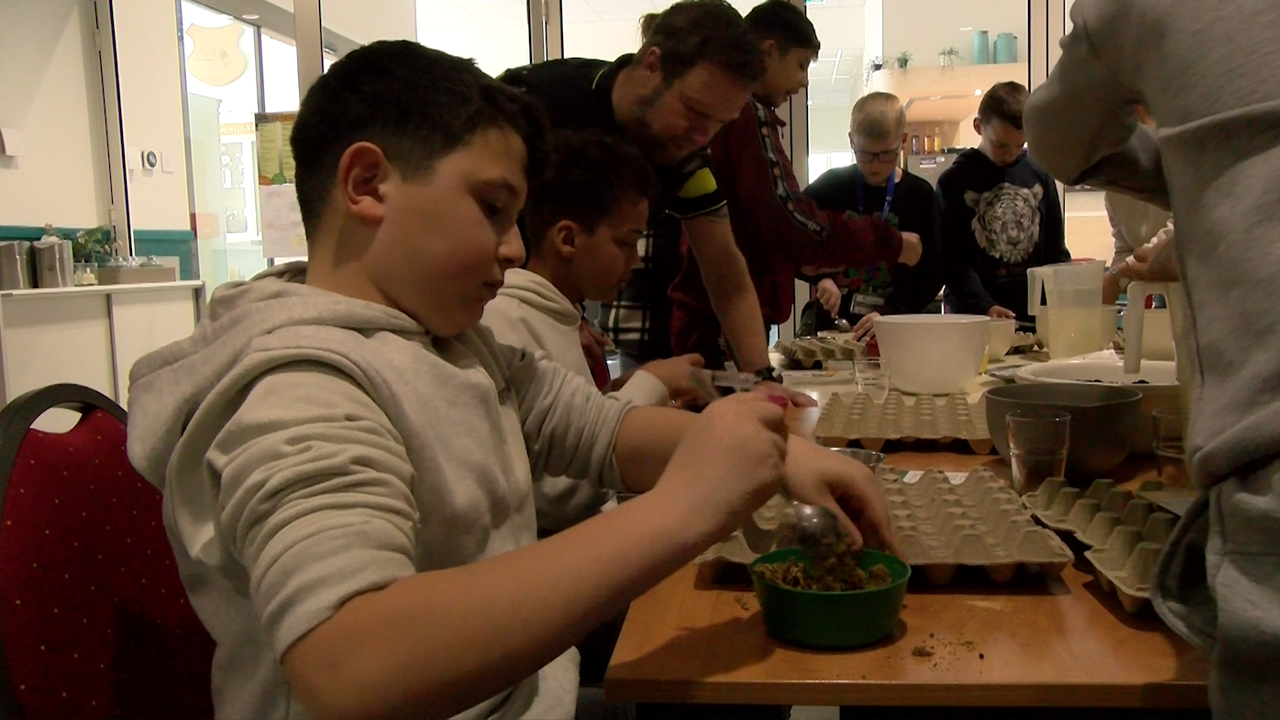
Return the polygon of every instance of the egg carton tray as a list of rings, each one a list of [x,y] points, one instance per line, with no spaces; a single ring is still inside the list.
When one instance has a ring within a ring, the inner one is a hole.
[[[935,470],[925,471],[917,482],[908,485],[895,475],[880,474],[899,548],[906,562],[921,569],[931,584],[950,584],[959,566],[981,567],[992,581],[1002,583],[1011,580],[1020,566],[1036,567],[1048,577],[1057,577],[1074,559],[1074,553],[1056,534],[1037,525],[1014,491],[989,470],[980,468],[972,471],[959,484],[952,484],[946,473]]]
[[[773,348],[790,362],[807,368],[826,361],[852,361],[866,354],[866,344],[844,337],[804,337],[791,340],[781,340]]]
[[[987,469],[971,471],[960,484],[951,484],[946,473],[936,470],[925,471],[916,483],[903,483],[903,473],[884,465],[879,472],[903,560],[920,569],[931,584],[950,584],[960,566],[981,566],[991,580],[1007,583],[1022,565],[1033,566],[1054,578],[1074,559],[1074,554],[1053,532],[1037,526],[1014,492]],[[788,501],[779,494],[755,512],[750,522],[697,557],[695,564],[722,561],[746,565],[767,552],[793,544],[781,522]]]
[[[890,389],[883,402],[876,402],[869,393],[861,392],[834,393],[827,401],[815,426],[814,435],[825,445],[844,445],[855,439],[868,449],[879,451],[887,440],[966,440],[975,453],[984,455],[990,453],[992,444],[986,422],[985,407],[981,397],[972,403],[964,393],[945,396],[912,396],[910,403],[899,390]]]
[[[1160,551],[1172,531],[1177,519],[1172,513],[1160,511],[1147,499],[1115,485],[1112,479],[1095,480],[1085,492],[1066,486],[1065,480],[1055,478],[1046,481],[1038,490],[1025,496],[1024,501],[1040,521],[1058,531],[1072,534],[1088,548],[1084,554],[1094,568],[1100,584],[1106,592],[1116,592],[1125,610],[1134,615],[1142,610],[1150,599],[1150,587]],[[1161,481],[1146,481],[1138,490],[1138,495],[1164,490]]]
[[[1085,491],[1069,486],[1063,478],[1052,478],[1047,480],[1035,491],[1023,496],[1022,500],[1038,520],[1048,527],[1061,533],[1071,535],[1089,548],[1105,546],[1114,529],[1121,526],[1142,527],[1150,516],[1156,514],[1174,515],[1163,510],[1146,496],[1151,493],[1165,490],[1165,485],[1158,480],[1144,481],[1136,492],[1116,486],[1115,481],[1110,479],[1096,479]]]
[[[1038,345],[1038,338],[1035,333],[1027,332],[1015,332],[1013,343],[1009,346],[1013,349],[1018,349],[1033,348]]]

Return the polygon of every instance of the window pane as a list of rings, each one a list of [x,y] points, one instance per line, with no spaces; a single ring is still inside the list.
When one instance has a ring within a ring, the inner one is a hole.
[[[200,276],[211,289],[231,279],[252,276],[267,266],[261,250],[256,183],[256,151],[253,114],[259,110],[255,27],[209,7],[184,0],[181,7],[193,183]],[[296,69],[293,78],[296,97]]]
[[[863,2],[830,2],[806,6],[823,45],[819,60],[810,73],[809,156],[849,151],[849,118],[852,104],[867,91],[887,91],[899,96],[907,107],[908,122],[906,149],[911,170],[933,181],[937,173],[926,158],[936,155],[935,149],[975,147],[979,139],[971,125],[983,92],[993,84],[1008,80],[1029,84],[1028,47],[1029,3],[1025,0],[867,0]]]
[[[261,39],[264,111],[269,112],[283,112],[297,110],[300,102],[297,51],[293,38],[280,37],[263,29]]]
[[[474,59],[482,70],[495,76],[507,68],[530,63],[530,54],[527,7],[525,0],[379,0],[376,11],[371,11],[367,0],[321,0],[321,15],[326,33],[326,45],[339,57],[360,45],[383,39],[408,39],[456,55]]]
[[[644,14],[661,11],[672,3],[666,0],[562,0],[564,57],[579,57],[603,59],[613,59],[623,54],[636,51],[640,47],[639,20]],[[752,0],[730,0],[730,4],[744,14],[758,3]]]

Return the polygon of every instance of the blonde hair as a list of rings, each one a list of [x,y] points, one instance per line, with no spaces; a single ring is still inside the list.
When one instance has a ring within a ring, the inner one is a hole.
[[[884,92],[873,92],[862,97],[854,104],[851,115],[850,130],[854,138],[859,138],[875,142],[888,141],[901,138],[906,128],[906,115],[905,110],[899,98],[892,94]]]

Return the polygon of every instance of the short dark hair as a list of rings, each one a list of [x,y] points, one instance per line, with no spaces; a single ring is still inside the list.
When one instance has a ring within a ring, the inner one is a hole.
[[[660,49],[660,65],[664,80],[671,83],[700,63],[710,63],[724,70],[732,77],[745,85],[754,85],[765,73],[765,66],[758,42],[747,29],[742,17],[731,5],[723,0],[680,0],[661,12],[651,23],[646,17],[641,20],[643,44],[636,57],[638,62],[650,48]]]
[[[524,211],[524,237],[527,253],[530,257],[541,248],[550,230],[559,222],[569,219],[591,233],[626,200],[653,199],[658,189],[656,175],[640,153],[631,144],[597,131],[557,131],[553,136],[551,169],[543,181],[531,187]]]
[[[422,177],[436,161],[466,144],[480,129],[507,128],[522,137],[527,154],[526,175],[533,184],[545,173],[548,125],[541,109],[532,100],[486,75],[471,62],[411,41],[378,41],[355,50],[333,64],[310,88],[302,102],[290,138],[296,170],[296,189],[304,227],[309,235],[317,230],[324,208],[335,185],[337,167],[343,153],[355,142],[366,141],[377,145],[396,169],[410,178]]]
[[[1023,113],[1029,94],[1028,88],[1016,81],[1000,82],[993,86],[984,94],[978,109],[978,118],[984,126],[989,124],[994,120],[999,120],[1019,131],[1023,130]]]
[[[772,40],[777,44],[779,52],[786,53],[796,48],[815,51],[820,50],[820,42],[813,24],[807,17],[804,10],[786,0],[766,0],[748,12],[744,20],[747,27],[755,36],[759,42]]]

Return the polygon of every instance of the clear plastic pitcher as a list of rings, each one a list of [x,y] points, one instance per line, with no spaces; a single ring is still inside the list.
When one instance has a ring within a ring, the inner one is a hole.
[[[1054,264],[1028,270],[1028,313],[1036,317],[1037,331],[1046,346],[1050,356],[1055,359],[1072,357],[1096,351],[1103,347],[1104,340],[1099,321],[1102,305],[1102,280],[1105,264],[1101,261]]]
[[[1041,317],[1048,319],[1046,344],[1049,355],[1054,359],[1074,357],[1097,351],[1102,347],[1100,316],[1101,300],[1100,293],[1088,288],[1046,288],[1045,293],[1048,305]]]

